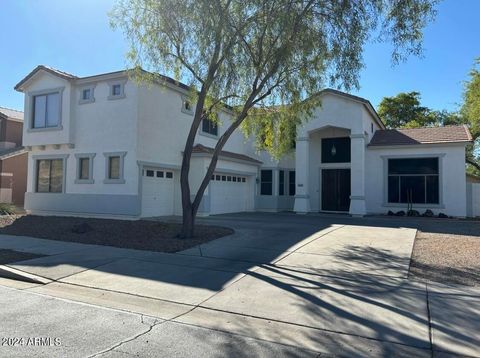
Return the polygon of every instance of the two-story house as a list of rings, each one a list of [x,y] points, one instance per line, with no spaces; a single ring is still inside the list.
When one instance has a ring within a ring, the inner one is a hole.
[[[25,122],[23,144],[29,153],[26,210],[38,213],[143,217],[181,214],[179,174],[183,149],[193,116],[193,105],[187,101],[189,88],[167,77],[152,85],[139,84],[129,79],[127,72],[121,71],[80,78],[45,66],[38,66],[14,87],[25,94]],[[342,212],[359,215],[405,209],[410,201],[416,210],[427,209],[456,216],[466,216],[465,146],[472,138],[464,126],[410,130],[387,130],[368,100],[327,88],[322,93],[322,104],[297,132],[296,149],[279,161],[275,161],[265,152],[256,152],[251,140],[245,139],[240,131],[234,133],[226,145],[198,210],[201,215],[246,211],[272,211],[293,210],[302,213],[314,211]],[[205,120],[197,133],[190,173],[192,193],[196,191],[205,173],[218,137],[226,130],[231,114],[226,107],[219,115],[220,124]]]
[[[0,203],[10,203],[20,207],[24,205],[24,196],[26,191],[27,171],[27,159],[28,155],[22,146],[23,122],[23,112],[7,108],[0,107]]]

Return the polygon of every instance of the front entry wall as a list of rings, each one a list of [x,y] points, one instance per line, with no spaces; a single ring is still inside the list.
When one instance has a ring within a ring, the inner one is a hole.
[[[366,196],[367,212],[372,214],[385,213],[390,210],[394,211],[407,210],[407,203],[388,203],[388,182],[387,177],[388,159],[397,158],[438,158],[439,162],[439,204],[413,204],[413,209],[422,213],[428,208],[436,214],[441,212],[451,216],[462,217],[466,216],[466,188],[465,167],[465,150],[463,144],[447,144],[441,145],[381,148],[368,148],[366,152],[366,170],[367,174],[366,189]]]
[[[322,197],[323,187],[323,170],[350,170],[350,163],[322,163],[322,138],[334,138],[349,137],[350,131],[346,129],[336,128],[329,127],[311,134],[309,138],[309,162],[310,170],[309,177],[310,203],[311,211],[320,211],[324,210],[331,211],[327,209],[324,209],[322,205],[324,201]],[[348,188],[348,197],[350,194],[350,188]],[[330,210],[333,211],[340,211],[338,210]],[[345,210],[348,211],[349,207]],[[326,187],[325,190],[329,190]]]

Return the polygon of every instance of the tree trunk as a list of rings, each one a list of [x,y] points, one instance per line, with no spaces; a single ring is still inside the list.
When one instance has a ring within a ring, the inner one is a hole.
[[[195,222],[195,215],[193,212],[192,207],[190,204],[190,208],[183,208],[183,215],[182,230],[180,234],[180,238],[191,238],[194,236]]]

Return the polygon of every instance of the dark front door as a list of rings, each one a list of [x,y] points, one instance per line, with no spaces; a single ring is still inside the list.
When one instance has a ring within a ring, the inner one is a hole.
[[[329,211],[349,211],[350,201],[350,169],[322,169],[322,210]]]

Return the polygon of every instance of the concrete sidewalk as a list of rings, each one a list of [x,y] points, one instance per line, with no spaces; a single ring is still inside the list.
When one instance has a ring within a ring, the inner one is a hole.
[[[407,280],[410,257],[416,230],[399,227],[385,227],[380,223],[356,220],[322,221],[317,219],[284,216],[279,220],[273,215],[261,224],[253,218],[224,217],[223,222],[218,217],[211,220],[235,228],[236,234],[175,254],[171,254],[25,238],[0,236],[0,247],[18,251],[50,255],[9,265],[14,268],[52,280],[50,284],[17,286],[31,292],[132,312],[187,325],[265,341],[312,352],[356,356],[431,356],[431,352],[448,352],[479,357],[480,333],[480,294],[478,290],[426,284]],[[143,354],[137,343],[132,341],[128,353]]]

